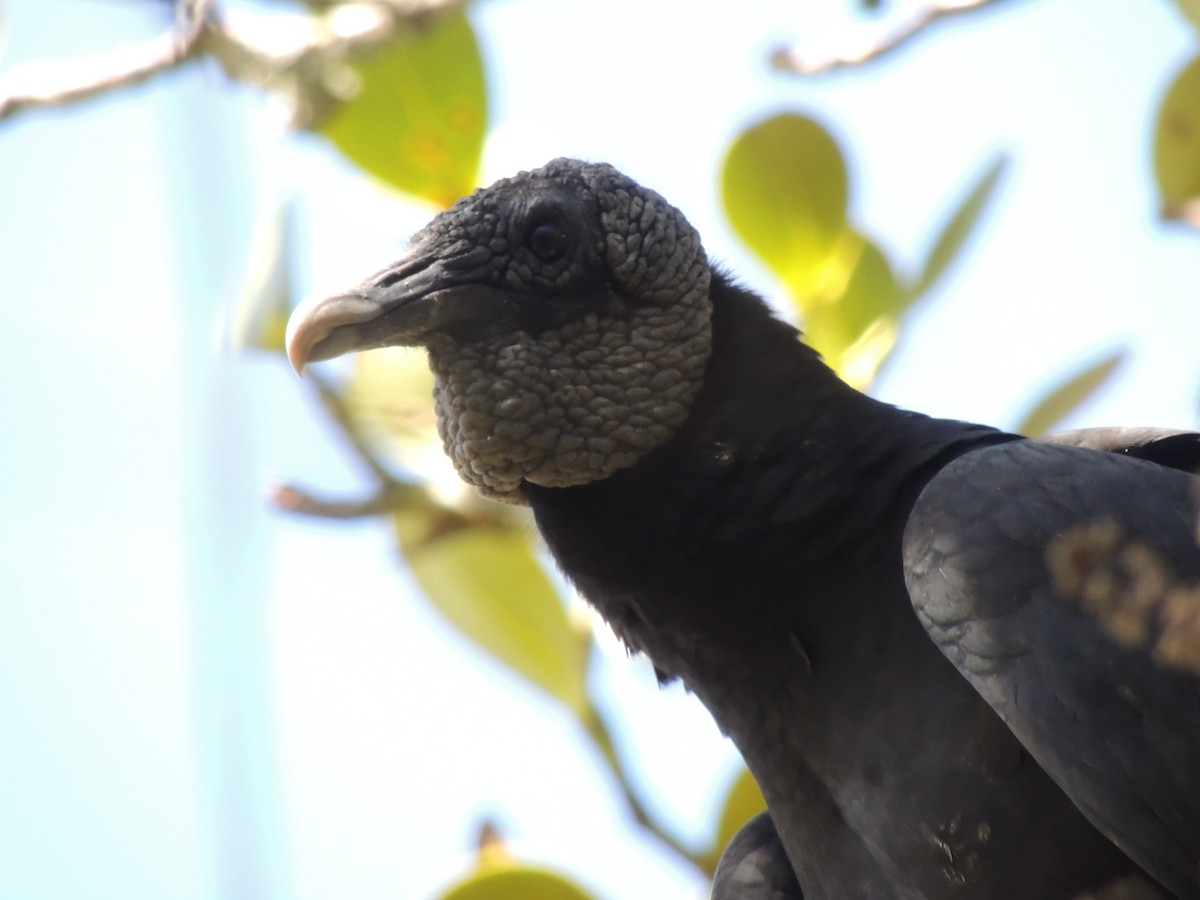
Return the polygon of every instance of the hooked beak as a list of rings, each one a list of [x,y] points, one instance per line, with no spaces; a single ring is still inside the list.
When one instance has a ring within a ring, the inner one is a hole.
[[[461,266],[466,260],[442,260],[417,250],[349,291],[326,297],[308,298],[292,312],[287,326],[286,351],[293,367],[300,375],[308,363],[328,360],[343,354],[382,347],[422,345],[432,333],[453,331],[472,325],[486,325],[512,304],[500,289],[469,280],[471,267]]]

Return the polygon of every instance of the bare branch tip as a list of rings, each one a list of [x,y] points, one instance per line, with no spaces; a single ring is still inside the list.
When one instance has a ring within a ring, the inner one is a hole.
[[[908,20],[867,40],[860,45],[822,56],[811,56],[797,47],[778,47],[770,53],[770,65],[774,70],[805,76],[824,74],[842,68],[858,66],[885,56],[905,46],[913,39],[938,21],[957,14],[972,12],[997,3],[1002,0],[943,0],[925,7]]]

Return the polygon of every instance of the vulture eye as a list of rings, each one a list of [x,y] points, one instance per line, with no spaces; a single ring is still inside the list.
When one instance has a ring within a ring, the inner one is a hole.
[[[561,258],[565,253],[568,247],[568,236],[556,222],[544,220],[536,223],[529,229],[526,239],[527,245],[537,257],[546,262],[552,262]]]

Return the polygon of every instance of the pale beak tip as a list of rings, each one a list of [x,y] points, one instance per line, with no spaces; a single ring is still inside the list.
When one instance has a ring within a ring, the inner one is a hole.
[[[308,352],[311,342],[303,339],[304,333],[300,316],[293,312],[288,321],[285,338],[285,349],[289,361],[298,376],[303,377],[305,367],[307,362]]]
[[[288,358],[297,374],[302,375],[308,362],[325,360],[360,348],[343,330],[363,325],[381,316],[386,310],[381,304],[363,293],[360,288],[348,292],[327,296],[312,296],[300,303],[292,312],[286,328],[285,345]]]

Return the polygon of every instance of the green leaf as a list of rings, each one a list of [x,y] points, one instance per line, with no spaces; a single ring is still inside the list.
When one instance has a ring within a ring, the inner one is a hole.
[[[1196,30],[1200,32],[1200,0],[1174,0],[1176,6],[1183,15]]]
[[[229,344],[237,350],[257,350],[284,355],[286,327],[294,302],[294,288],[290,265],[294,240],[294,208],[290,203],[282,206],[271,219],[262,226],[251,242],[250,268],[241,297],[234,309],[229,331]]]
[[[934,242],[920,273],[913,284],[908,288],[906,306],[910,306],[937,283],[958,256],[968,238],[975,229],[995,190],[1008,164],[1008,158],[1001,153],[986,168],[942,228]]]
[[[1154,148],[1154,169],[1159,191],[1162,214],[1166,218],[1194,219],[1194,208],[1200,201],[1200,57],[1196,57],[1181,70],[1169,88],[1161,104],[1155,129]],[[1188,207],[1193,207],[1193,212],[1189,215]]]
[[[553,900],[593,900],[592,895],[563,875],[543,867],[527,864],[516,859],[493,823],[485,821],[480,829],[476,864],[468,874],[438,895],[438,900]]]
[[[460,10],[437,18],[431,25],[404,32],[375,53],[353,64],[361,83],[358,93],[321,123],[318,129],[357,165],[395,187],[444,207],[476,187],[486,124],[486,91],[482,61],[472,26]]]
[[[704,866],[708,874],[712,875],[723,851],[739,830],[752,818],[766,809],[766,803],[756,782],[748,770],[743,766],[731,784],[719,817],[715,838],[704,860]]]
[[[736,233],[775,274],[785,281],[798,302],[806,306],[827,294],[827,282],[843,274],[834,258],[845,229],[848,186],[844,157],[830,133],[813,119],[797,114],[779,114],[747,130],[736,139],[723,160],[722,195],[726,212]]]
[[[439,900],[593,900],[592,895],[570,880],[548,869],[510,862],[485,862],[465,878],[439,895]]]
[[[828,295],[824,303],[813,305],[804,313],[804,330],[806,338],[842,377],[859,389],[865,389],[895,342],[897,334],[896,324],[902,307],[903,294],[889,261],[875,242],[847,228],[839,257],[847,273],[836,296]]]
[[[1050,431],[1098,390],[1112,375],[1126,357],[1126,349],[1119,348],[1068,377],[1038,400],[1014,430],[1018,433],[1031,436],[1036,436]]]
[[[393,517],[401,548],[412,573],[437,609],[465,636],[501,662],[577,712],[586,708],[585,683],[589,642],[585,632],[573,625],[561,600],[532,551],[529,535],[522,531],[491,528],[466,528],[444,533],[436,511],[404,510]]]
[[[352,359],[352,374],[346,385],[344,399],[356,419],[375,443],[384,443],[383,450],[399,461],[407,454],[429,450],[446,459],[437,433],[435,412],[432,400],[434,380],[424,348],[389,347],[355,354]]]

